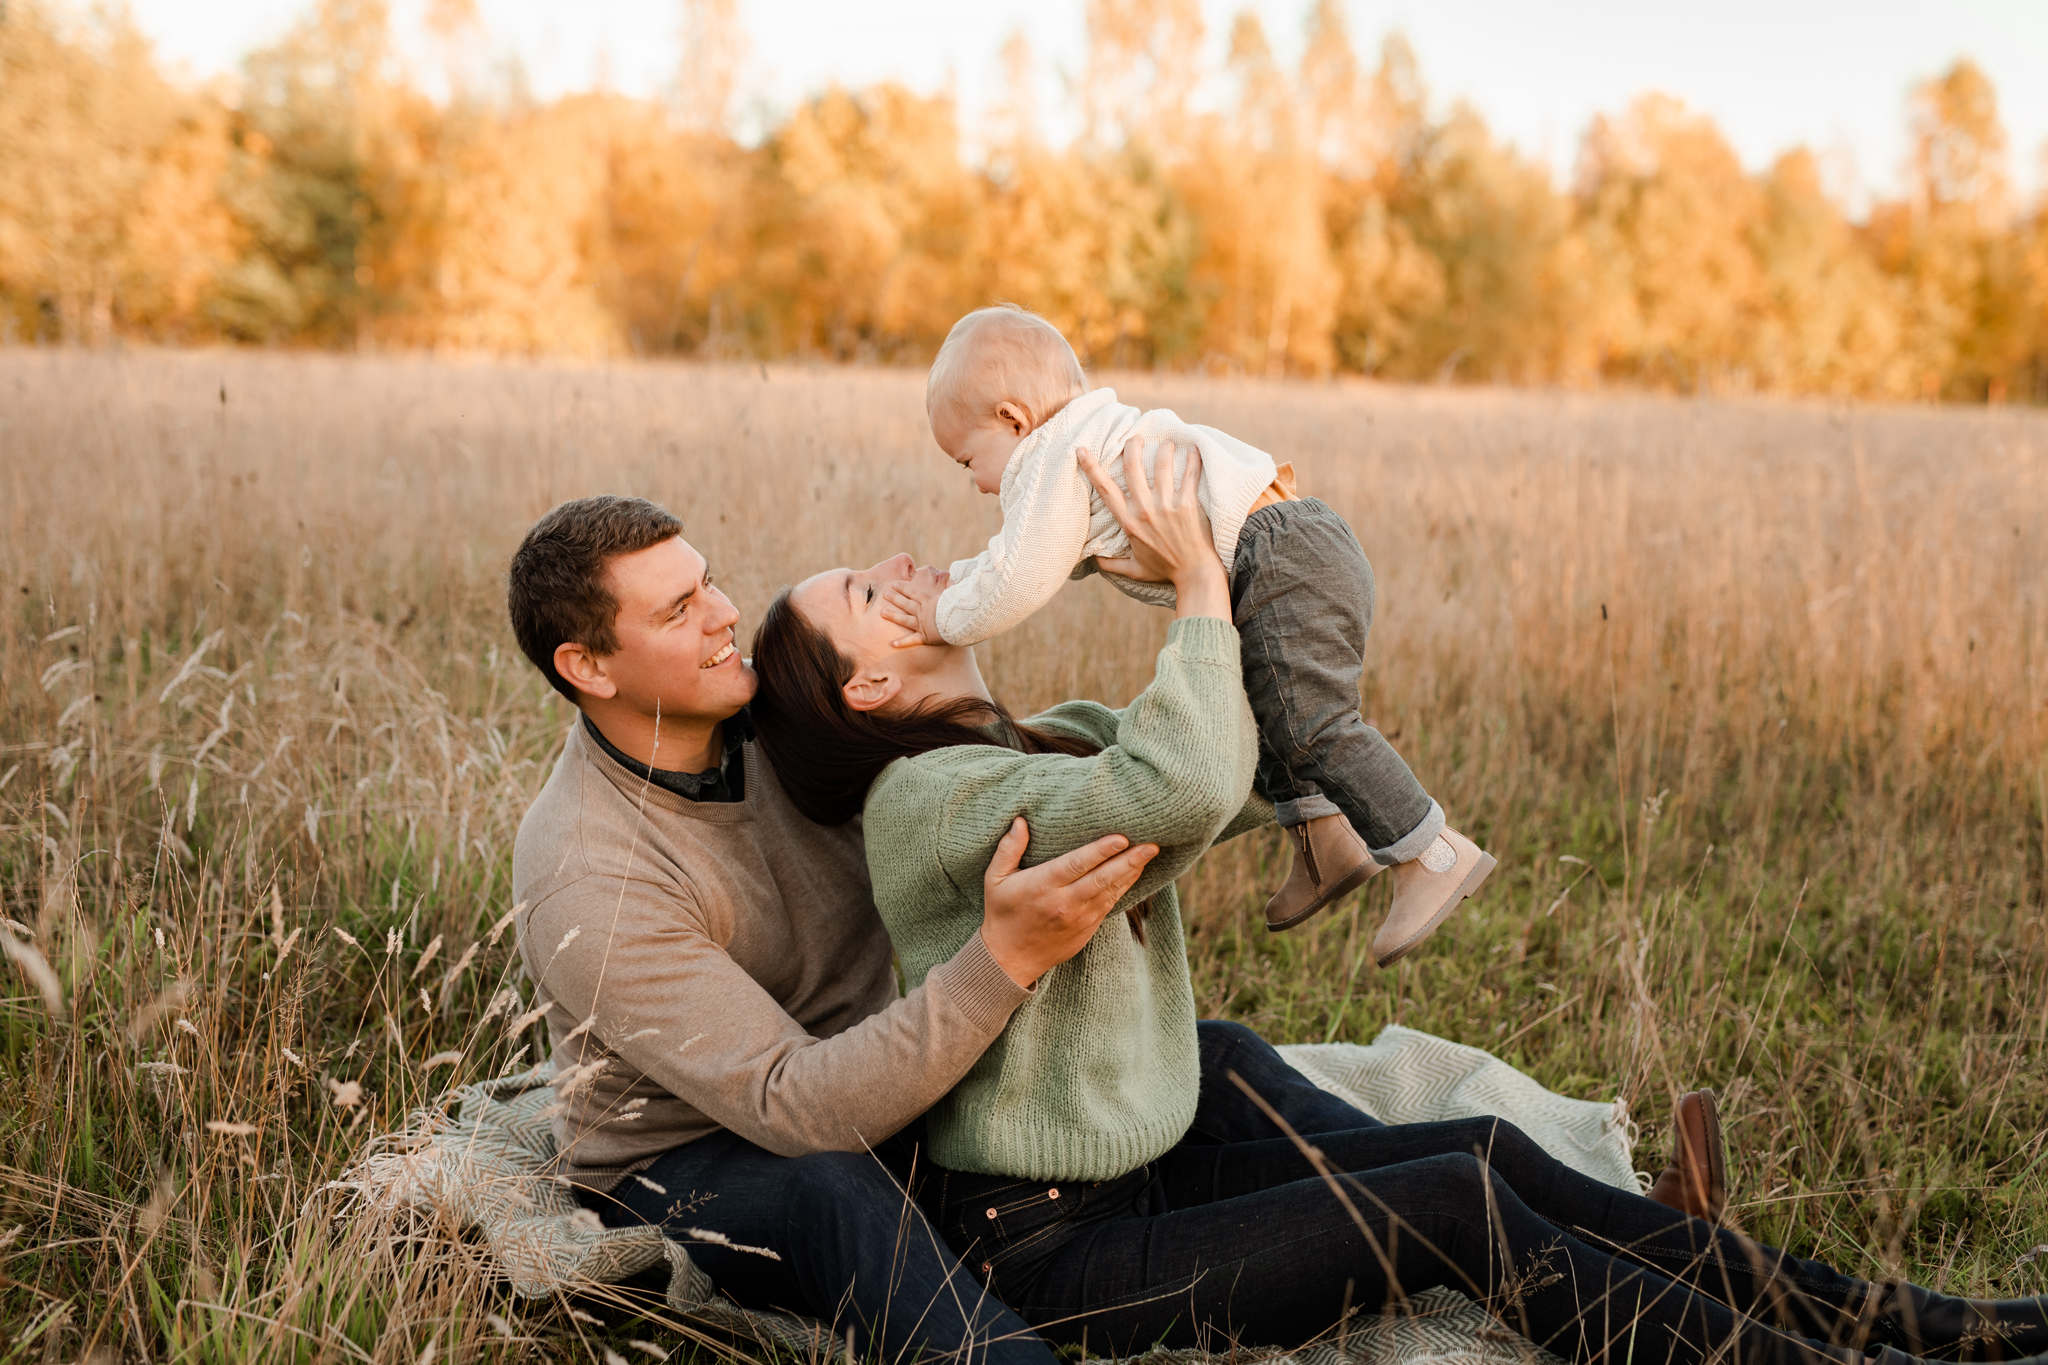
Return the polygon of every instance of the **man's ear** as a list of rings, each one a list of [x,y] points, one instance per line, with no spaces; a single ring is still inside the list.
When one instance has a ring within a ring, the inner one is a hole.
[[[602,660],[581,643],[565,642],[557,646],[552,659],[557,672],[581,692],[600,699],[610,699],[618,693],[616,683],[608,676]]]
[[[863,669],[842,687],[842,691],[850,707],[857,712],[868,712],[880,707],[898,695],[902,688],[901,678],[893,675],[876,677]]]
[[[996,409],[996,418],[1020,437],[1029,434],[1034,425],[1029,411],[1019,403],[1011,400],[1004,400]]]

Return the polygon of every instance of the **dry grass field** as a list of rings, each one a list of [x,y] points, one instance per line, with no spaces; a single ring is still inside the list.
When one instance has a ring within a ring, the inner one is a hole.
[[[0,1360],[583,1360],[691,1343],[644,1304],[514,1304],[477,1278],[457,1244],[301,1215],[362,1140],[446,1088],[532,1059],[505,916],[512,837],[568,717],[515,649],[501,615],[502,565],[529,521],[559,499],[605,490],[643,494],[674,507],[750,618],[781,581],[902,549],[943,562],[977,547],[996,516],[924,434],[917,373],[792,367],[555,367],[251,354],[0,352],[0,933]],[[1385,885],[1293,936],[1266,936],[1256,908],[1286,864],[1271,836],[1219,850],[1187,886],[1201,1004],[1286,1041],[1368,1038],[1395,1021],[1492,1049],[1563,1092],[1630,1102],[1653,1164],[1674,1090],[1709,1082],[1724,1092],[1741,1222],[1799,1250],[1972,1292],[2048,1292],[2048,1068],[2048,417],[2043,415],[1144,377],[1124,377],[1123,396],[1225,427],[1278,453],[1358,528],[1381,585],[1366,709],[1502,867],[1486,894],[1423,951],[1384,974],[1363,955]],[[1090,581],[986,652],[995,689],[1019,711],[1078,694],[1121,702],[1144,684],[1166,621]]]

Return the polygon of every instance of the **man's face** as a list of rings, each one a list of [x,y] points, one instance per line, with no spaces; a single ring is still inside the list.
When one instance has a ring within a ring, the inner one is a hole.
[[[724,593],[714,586],[704,558],[679,535],[647,549],[613,558],[608,567],[610,588],[619,605],[616,623],[618,650],[602,660],[604,672],[617,689],[617,698],[643,714],[689,722],[718,721],[730,716],[751,700],[759,683],[737,652],[735,634],[738,613]]]

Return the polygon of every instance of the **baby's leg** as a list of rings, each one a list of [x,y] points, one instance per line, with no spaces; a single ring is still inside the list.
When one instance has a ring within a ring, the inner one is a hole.
[[[1248,517],[1237,546],[1232,585],[1234,621],[1240,631],[1246,689],[1262,738],[1259,778],[1284,827],[1342,812],[1382,866],[1413,860],[1429,846],[1443,828],[1443,813],[1392,746],[1359,712],[1363,651],[1373,618],[1373,573],[1354,534],[1342,518],[1317,498],[1271,504]]]
[[[1267,927],[1278,931],[1303,922],[1388,865],[1396,868],[1393,904],[1373,943],[1374,958],[1384,967],[1418,946],[1492,872],[1494,858],[1445,824],[1444,814],[1385,738],[1362,718],[1358,709],[1363,650],[1373,618],[1372,569],[1346,522],[1318,499],[1274,503],[1247,517],[1233,565],[1233,615],[1240,632],[1246,689],[1262,737],[1260,780],[1295,848],[1295,869],[1266,907]]]

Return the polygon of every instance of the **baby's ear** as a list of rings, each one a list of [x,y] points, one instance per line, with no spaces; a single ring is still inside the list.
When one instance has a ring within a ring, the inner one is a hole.
[[[1034,427],[1030,412],[1022,405],[1012,400],[1005,400],[997,407],[996,414],[999,421],[1008,426],[1020,437],[1029,433]]]

